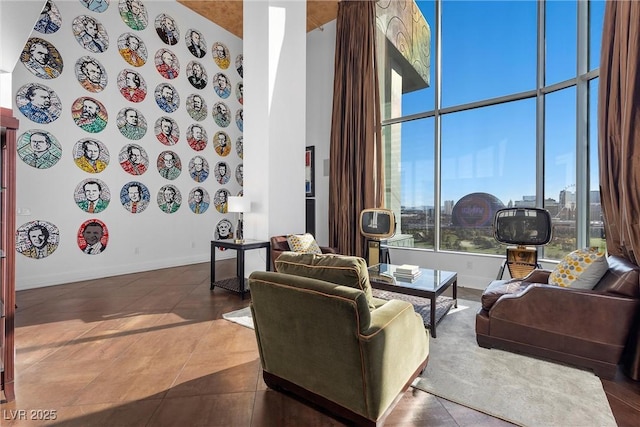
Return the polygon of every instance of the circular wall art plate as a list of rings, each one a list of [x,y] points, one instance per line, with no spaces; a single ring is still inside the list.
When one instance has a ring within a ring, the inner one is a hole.
[[[228,201],[229,191],[223,188],[216,191],[214,198],[214,204],[218,212],[223,213],[227,213],[228,207]]]
[[[210,204],[210,198],[208,192],[202,187],[196,187],[190,191],[188,201],[189,206],[192,212],[196,214],[202,214],[206,212]]]
[[[34,26],[34,30],[43,34],[50,34],[54,33],[58,31],[62,24],[62,20],[61,15],[58,8],[52,0],[47,0],[41,12],[38,20]]]
[[[37,123],[44,124],[50,123],[56,120],[60,116],[62,108],[61,102],[58,96],[52,89],[45,85],[37,83],[32,83],[24,85],[18,89],[16,96],[16,103],[18,108],[25,117]]]
[[[236,93],[236,97],[239,103],[242,104],[243,104],[243,82],[241,81],[237,83],[235,93]]]
[[[179,61],[176,55],[170,50],[165,48],[160,48],[156,53],[154,59],[156,68],[162,77],[172,80],[178,77],[180,69]]]
[[[75,143],[73,150],[74,162],[81,170],[90,173],[100,173],[108,166],[110,159],[108,148],[102,142],[92,138],[84,138]]]
[[[90,213],[100,213],[108,207],[111,199],[111,193],[105,182],[95,178],[90,178],[84,180],[78,184],[74,192],[74,199],[78,207],[84,211]]]
[[[83,48],[94,53],[101,53],[107,50],[109,45],[109,40],[108,35],[103,25],[95,18],[85,15],[80,15],[73,20],[72,25],[72,30],[77,41]]]
[[[230,55],[229,50],[226,45],[220,42],[215,42],[212,47],[212,55],[215,63],[222,69],[228,69],[230,62]]]
[[[201,151],[205,149],[207,145],[208,139],[207,133],[203,126],[199,124],[193,124],[188,127],[186,134],[187,138],[187,142],[192,149],[196,151]]]
[[[218,126],[223,127],[228,127],[230,123],[231,118],[231,114],[228,107],[225,103],[221,102],[217,102],[212,109],[212,114],[215,122]]]
[[[229,78],[223,73],[218,73],[214,75],[213,80],[214,90],[216,94],[220,97],[224,99],[228,98],[231,92],[231,84]]]
[[[31,73],[40,78],[45,79],[53,79],[58,77],[63,71],[63,60],[58,50],[49,42],[43,39],[36,37],[30,37],[27,41],[21,54],[20,59],[23,64]]]
[[[75,74],[78,81],[83,88],[94,93],[101,92],[106,87],[108,80],[107,72],[100,62],[96,59],[90,56],[84,56],[79,58],[75,65]]]
[[[93,218],[82,223],[77,232],[77,243],[80,250],[84,253],[90,255],[96,255],[105,251],[107,247],[109,238],[109,233],[105,224],[98,219]]]
[[[28,165],[37,169],[47,169],[58,163],[62,155],[62,148],[55,136],[45,130],[37,129],[30,129],[21,134],[17,140],[17,152],[19,157]]]
[[[128,144],[123,147],[118,156],[119,162],[124,171],[132,175],[142,175],[147,171],[149,163],[148,155],[142,146],[135,144]]]
[[[197,121],[201,121],[205,119],[208,114],[208,108],[206,102],[202,96],[198,94],[190,94],[187,98],[186,103],[186,107],[187,111],[191,118]]]
[[[158,141],[165,145],[170,146],[175,145],[179,141],[180,131],[177,122],[170,117],[166,116],[162,116],[156,120],[154,127],[155,134]]]
[[[200,31],[193,29],[188,29],[185,35],[185,42],[190,53],[197,58],[201,58],[205,56],[207,51],[207,45],[203,35]]]
[[[235,174],[236,180],[240,186],[243,186],[243,164],[241,163],[236,166]]]
[[[166,14],[162,13],[157,16],[155,20],[155,24],[156,32],[159,37],[164,43],[169,45],[173,45],[177,44],[180,36],[178,27],[174,19],[170,16]]]
[[[135,67],[140,67],[146,63],[148,55],[146,46],[142,40],[135,34],[128,32],[120,35],[117,42],[119,53],[126,62]]]
[[[142,102],[145,98],[147,93],[147,88],[146,83],[142,76],[134,70],[128,69],[123,69],[118,75],[117,80],[117,84],[120,92],[124,98],[131,102],[136,103]]]
[[[195,181],[200,183],[205,181],[209,175],[209,165],[206,159],[202,156],[195,156],[190,160],[189,165],[189,171],[191,178]]]
[[[147,128],[147,123],[143,114],[135,108],[130,107],[126,107],[121,109],[116,119],[116,124],[122,135],[131,140],[139,140],[146,134]]]
[[[217,162],[214,168],[214,173],[216,180],[219,184],[225,184],[229,182],[231,176],[231,172],[229,170],[229,165],[225,162]]]
[[[103,104],[94,98],[86,97],[81,97],[76,99],[72,105],[71,112],[72,117],[77,126],[90,133],[97,133],[102,131],[105,127],[108,121],[108,116],[107,111]]]
[[[59,231],[57,226],[49,222],[41,220],[34,220],[21,225],[16,232],[16,251],[27,257],[37,259],[42,259],[47,257],[53,253],[57,248],[60,240]]]
[[[119,13],[124,23],[132,29],[138,31],[144,30],[148,24],[148,14],[146,8],[141,0],[120,0],[118,6]]]
[[[189,83],[196,89],[203,89],[207,84],[208,75],[204,67],[200,62],[196,61],[190,61],[187,65],[186,73],[187,73]]]
[[[181,173],[182,169],[182,165],[181,160],[177,153],[173,151],[168,150],[161,152],[158,156],[156,164],[158,172],[163,178],[171,180],[175,180]]]
[[[176,89],[171,84],[165,83],[160,83],[156,88],[154,92],[155,99],[157,104],[160,109],[168,113],[172,113],[178,109],[180,101],[179,95]]]
[[[243,109],[239,109],[236,113],[235,118],[238,129],[242,132],[243,130]]]
[[[243,159],[243,136],[239,136],[236,141],[236,152],[240,159]]]
[[[106,11],[109,6],[109,0],[79,0],[81,4],[91,11],[94,12],[101,13],[105,11]]]
[[[158,206],[163,213],[171,214],[177,212],[181,205],[182,200],[180,191],[173,185],[165,185],[158,190],[157,199]]]
[[[120,199],[121,203],[126,210],[133,214],[137,214],[143,212],[149,204],[150,200],[150,194],[148,188],[140,182],[136,181],[132,181],[125,184],[120,191]]]
[[[231,149],[231,144],[229,136],[223,131],[217,131],[213,138],[214,149],[217,154],[223,157],[225,157],[230,153]]]
[[[243,78],[243,54],[240,54],[236,56],[235,65],[237,71],[240,77]]]

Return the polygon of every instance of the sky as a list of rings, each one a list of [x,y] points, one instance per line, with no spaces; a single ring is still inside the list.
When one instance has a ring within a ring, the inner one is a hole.
[[[537,7],[535,1],[473,1],[445,0],[443,4],[442,33],[442,104],[445,108],[535,89],[536,79],[536,25]],[[535,98],[442,116],[442,200],[458,200],[466,194],[480,191],[493,194],[506,204],[511,200],[521,200],[523,196],[535,195]],[[546,96],[545,197],[556,199],[563,188],[575,192],[576,88],[571,87]],[[433,206],[433,144],[434,118],[410,121],[402,125],[402,151],[401,160],[402,206]],[[561,82],[576,76],[577,26],[576,1],[554,0],[546,3],[546,85]],[[431,87],[405,94],[402,99],[402,114],[407,115],[434,110],[435,8],[433,1],[416,1],[431,29]],[[590,1],[590,42],[589,69],[598,68],[604,1]],[[597,79],[590,84],[589,132],[592,138],[596,136]],[[593,167],[591,173],[591,188],[597,189],[597,167]],[[591,152],[591,164],[597,166],[597,150]],[[591,146],[598,146],[593,139]]]

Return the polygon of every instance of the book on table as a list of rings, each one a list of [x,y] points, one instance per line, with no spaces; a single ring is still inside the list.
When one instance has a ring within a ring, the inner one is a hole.
[[[415,280],[416,278],[420,276],[421,272],[419,269],[415,274],[407,274],[395,272],[393,274],[396,279],[411,281]]]
[[[402,264],[404,265],[397,266],[395,270],[396,273],[401,274],[408,275],[412,275],[419,274],[420,270],[420,267],[416,265]]]

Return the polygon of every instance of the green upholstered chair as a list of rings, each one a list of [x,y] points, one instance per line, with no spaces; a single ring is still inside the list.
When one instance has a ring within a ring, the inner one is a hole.
[[[249,280],[252,301],[251,306],[265,383],[272,389],[287,391],[314,403],[336,415],[358,425],[381,425],[409,385],[424,369],[428,360],[429,340],[421,318],[410,303],[398,300],[384,301],[371,296],[366,263],[362,258],[333,255],[301,254],[285,252],[277,260],[277,272],[252,272]]]

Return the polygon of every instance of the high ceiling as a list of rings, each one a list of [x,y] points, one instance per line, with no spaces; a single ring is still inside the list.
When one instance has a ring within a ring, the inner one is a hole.
[[[243,1],[239,0],[178,0],[178,2],[189,8],[237,36],[243,38]],[[307,0],[307,32],[311,31],[337,18],[338,0]]]

